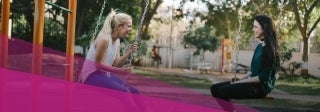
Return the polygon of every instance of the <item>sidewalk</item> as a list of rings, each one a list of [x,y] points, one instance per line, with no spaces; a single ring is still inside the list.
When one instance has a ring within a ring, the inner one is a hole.
[[[215,83],[231,80],[230,79],[235,76],[231,73],[227,73],[222,75],[221,74],[220,72],[210,72],[206,74],[201,74],[195,70],[182,69],[172,68],[174,69],[161,68],[143,67],[137,67],[138,69],[147,70],[151,71],[156,72],[162,75],[170,75],[184,77],[196,79],[200,79],[212,81],[210,82]],[[280,90],[276,89],[274,89],[268,96],[272,97],[276,99],[285,99],[302,101],[319,102],[320,102],[320,96],[299,95],[290,95],[290,94]],[[206,89],[192,89],[194,90],[204,94],[210,94],[210,91]],[[241,77],[245,74],[239,74],[241,75],[237,75],[237,77]]]

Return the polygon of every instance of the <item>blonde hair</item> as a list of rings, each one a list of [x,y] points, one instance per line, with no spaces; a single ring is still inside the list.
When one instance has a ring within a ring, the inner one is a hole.
[[[113,32],[114,28],[116,28],[118,26],[126,23],[130,20],[132,20],[132,17],[129,15],[125,13],[118,12],[118,10],[115,10],[111,9],[111,11],[106,18],[106,19],[102,28],[97,36],[97,37],[101,36],[105,34],[111,35]],[[91,44],[95,39],[95,37],[93,37],[91,41]],[[108,38],[105,36],[101,37],[104,38]]]

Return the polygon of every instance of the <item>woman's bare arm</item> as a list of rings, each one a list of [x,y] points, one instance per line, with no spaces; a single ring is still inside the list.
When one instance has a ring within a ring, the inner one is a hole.
[[[106,40],[102,38],[97,38],[97,40],[95,42],[96,51],[95,56],[95,65],[97,69],[111,72],[119,74],[125,74],[129,72],[123,70],[120,68],[110,66],[106,65],[103,64],[103,63],[105,59],[105,58],[109,58],[105,56],[106,49],[108,48],[108,42],[109,44],[108,40]]]
[[[130,45],[128,49],[125,54],[121,57],[120,54],[120,48],[118,49],[117,54],[115,61],[116,62],[112,65],[118,67],[122,67],[125,63],[125,61],[129,58],[131,54],[135,52],[137,49],[137,43],[133,43],[135,44]]]
[[[240,83],[260,83],[260,80],[258,76],[253,76],[255,77],[249,77],[245,79],[240,80],[233,82],[231,82],[231,84]]]

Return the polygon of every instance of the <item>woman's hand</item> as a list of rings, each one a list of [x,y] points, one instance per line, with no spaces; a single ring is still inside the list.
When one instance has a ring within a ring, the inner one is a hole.
[[[123,70],[127,72],[127,73],[131,72],[132,68],[133,67],[129,64],[125,64],[127,65],[124,65],[120,68]]]
[[[135,42],[129,46],[127,50],[127,53],[130,54],[134,53],[137,49],[138,48],[138,44],[139,43]]]

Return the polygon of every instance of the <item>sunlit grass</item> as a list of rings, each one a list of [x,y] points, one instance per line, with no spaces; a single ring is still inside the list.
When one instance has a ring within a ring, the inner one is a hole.
[[[233,100],[233,102],[250,106],[255,107],[260,107],[277,108],[296,108],[313,109],[320,109],[320,103],[318,102],[313,102],[299,101],[293,100],[275,99],[272,100],[268,99],[252,99],[248,100]]]
[[[206,80],[194,79],[183,77],[177,76],[163,75],[150,71],[142,70],[136,69],[138,70],[134,70],[135,73],[154,79],[167,82],[171,84],[188,88],[205,89],[209,89],[212,84],[210,81]]]
[[[276,83],[276,88],[283,91],[287,92],[291,94],[298,95],[320,95],[320,79],[317,78],[313,76],[309,75],[298,76],[294,75],[296,76],[283,76],[278,79]]]
[[[289,93],[291,94],[300,95],[320,95],[320,80],[311,76],[294,76],[292,77],[281,77],[277,80],[276,84],[276,88]],[[240,104],[249,105],[247,106],[257,107],[261,108],[261,107],[269,109],[276,108],[288,108],[303,109],[301,110],[308,109],[320,109],[320,103],[318,102],[311,102],[292,100],[276,99],[270,100],[272,99],[250,99],[248,100],[233,100],[233,102]],[[211,82],[207,80],[202,80],[177,76],[166,75],[162,75],[158,73],[146,70],[142,70],[136,69],[134,72],[141,75],[154,79],[159,80],[180,86],[188,88],[207,89],[211,86]]]

